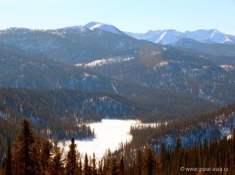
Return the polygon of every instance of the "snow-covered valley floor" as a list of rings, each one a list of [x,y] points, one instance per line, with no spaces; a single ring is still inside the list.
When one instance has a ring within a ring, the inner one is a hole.
[[[104,119],[100,122],[96,123],[91,123],[90,126],[92,130],[94,129],[96,136],[93,140],[76,140],[75,142],[77,145],[77,149],[82,155],[83,157],[87,152],[88,156],[92,156],[94,152],[95,154],[97,159],[101,159],[105,153],[106,150],[109,149],[114,152],[119,146],[119,145],[122,141],[124,144],[127,140],[128,143],[132,138],[133,137],[129,134],[130,128],[133,124],[134,125],[140,124],[140,122],[136,120],[122,120]],[[66,152],[70,149],[69,148],[70,141],[66,141],[64,142],[60,142],[59,145],[60,147],[64,147],[64,151]]]

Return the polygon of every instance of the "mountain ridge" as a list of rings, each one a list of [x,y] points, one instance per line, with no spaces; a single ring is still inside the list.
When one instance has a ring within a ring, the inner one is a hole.
[[[124,32],[127,34],[137,39],[141,39],[164,45],[169,44],[171,44],[178,41],[183,38],[189,38],[204,43],[220,43],[231,44],[235,44],[235,36],[227,34],[221,32],[216,29],[211,29],[207,30],[203,29],[199,29],[195,31],[189,31],[181,32],[174,30],[163,30],[149,31],[146,33],[140,33],[136,34],[131,32]],[[165,36],[166,32],[169,36]]]
[[[89,31],[95,30],[99,31],[103,31],[119,35],[127,35],[139,40],[146,40],[155,43],[164,45],[171,44],[178,41],[183,38],[189,38],[204,43],[216,43],[235,44],[235,36],[230,34],[226,34],[216,29],[200,29],[193,31],[186,30],[185,32],[181,32],[173,29],[157,30],[150,30],[146,33],[142,33],[126,32],[119,29],[113,25],[99,22],[90,22],[84,25],[78,25],[67,27],[51,30],[53,29],[47,30],[39,29],[41,30],[33,29],[29,29],[21,27],[21,28],[12,27],[8,29],[2,30],[0,30],[0,34],[1,33],[5,31],[14,31],[17,29],[21,31],[23,33],[30,30],[31,31],[35,30],[40,31],[50,31],[55,33],[55,31],[59,34],[60,34],[67,31],[76,31],[80,33],[82,33],[91,30]]]

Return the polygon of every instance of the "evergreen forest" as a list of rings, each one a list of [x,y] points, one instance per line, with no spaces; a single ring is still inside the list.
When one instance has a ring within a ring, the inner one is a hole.
[[[234,162],[235,164],[235,129],[230,139],[225,138],[221,140],[215,139],[210,141],[206,140],[202,143],[190,147],[182,147],[181,139],[177,139],[176,146],[173,148],[167,148],[164,142],[160,147],[160,153],[157,155],[153,148],[148,146],[143,149],[137,149],[133,152],[132,152],[134,159],[130,160],[123,149],[119,157],[115,156],[112,154],[108,154],[101,160],[96,160],[94,153],[92,157],[85,156],[81,157],[80,153],[76,151],[76,145],[73,137],[71,140],[68,153],[63,153],[62,151],[56,144],[37,135],[30,124],[29,120],[23,119],[21,122],[21,126],[19,131],[15,136],[14,140],[9,140],[7,148],[0,172],[1,175],[158,175],[183,174],[187,175],[200,174],[224,174],[233,175],[235,171]]]

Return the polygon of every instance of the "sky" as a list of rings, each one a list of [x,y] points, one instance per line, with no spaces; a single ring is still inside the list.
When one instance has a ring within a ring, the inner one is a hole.
[[[116,1],[108,0],[31,0],[0,0],[0,29],[6,29],[12,27],[22,27],[34,29],[53,29],[71,26],[84,25],[92,21],[111,24],[123,31],[138,33],[144,33],[150,30],[155,30],[174,29],[183,32],[187,30],[192,31],[199,29],[217,29],[222,32],[235,35],[235,0],[169,0],[120,0]]]

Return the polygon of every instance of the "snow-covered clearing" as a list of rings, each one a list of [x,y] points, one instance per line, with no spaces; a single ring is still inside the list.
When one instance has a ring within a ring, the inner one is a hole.
[[[131,141],[132,137],[129,133],[131,125],[135,125],[140,123],[141,122],[134,120],[123,120],[103,119],[101,122],[97,123],[91,123],[90,126],[92,130],[94,129],[96,136],[94,139],[90,140],[76,140],[75,142],[77,145],[77,150],[84,156],[87,152],[88,156],[92,156],[94,152],[95,154],[97,159],[100,159],[104,155],[106,150],[109,149],[112,151],[114,151],[119,147],[119,143],[123,142],[123,143]],[[64,142],[60,142],[59,145],[60,147],[64,147],[64,151],[67,152],[69,149],[70,141],[66,141]]]

